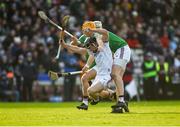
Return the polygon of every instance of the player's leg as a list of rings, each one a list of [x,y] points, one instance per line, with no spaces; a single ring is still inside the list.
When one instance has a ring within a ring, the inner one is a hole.
[[[99,94],[100,97],[103,98],[109,98],[111,100],[116,100],[116,91],[110,90],[112,89],[108,89],[106,90],[102,90]]]
[[[116,92],[110,89],[105,89],[107,90],[102,90],[102,91],[97,93],[96,96],[101,97],[97,99],[99,100],[97,101],[93,101],[95,100],[90,97],[91,99],[90,105],[91,103],[91,105],[95,105],[99,103],[98,102],[102,99],[100,98],[104,99],[102,98],[107,98],[111,100],[116,100]]]
[[[98,103],[100,100],[99,96],[100,98],[99,94],[104,88],[103,84],[99,81],[97,79],[88,89],[88,93],[90,97],[91,98],[93,103],[92,102],[93,105]]]
[[[107,85],[110,80],[111,80],[111,76],[107,74],[108,75],[102,76],[96,76],[96,77],[92,84],[88,89],[88,93],[91,98],[92,98],[91,103],[93,105],[97,104],[100,100],[99,96],[100,98],[100,96],[104,98],[106,96],[109,96],[109,92],[112,92],[110,91],[111,90],[107,91]],[[102,96],[102,90],[104,93],[103,93],[104,96]],[[106,94],[104,94],[105,93],[106,91]]]
[[[114,111],[117,107],[118,109],[119,111],[119,107],[121,107],[127,112],[129,112],[128,105],[125,103],[124,98],[124,86],[122,78],[124,73],[124,69],[120,67],[116,66],[118,65],[112,65],[114,66],[113,69],[115,71],[112,71],[112,76],[114,81],[116,85],[117,101],[117,103],[116,104],[112,106],[112,107]]]
[[[122,78],[125,71],[122,67],[117,65],[113,65],[112,72],[112,77],[116,85],[116,93],[119,100],[119,101],[124,102],[124,84]]]
[[[112,69],[112,77],[116,85],[117,102],[117,104],[112,106],[112,108],[120,107],[125,108],[123,109],[127,112],[129,112],[128,106],[127,105],[124,100],[124,84],[122,79],[126,68],[126,64],[129,62],[130,58],[131,51],[130,50],[128,46],[125,46],[117,50],[115,54],[114,55],[114,61]]]
[[[90,80],[95,78],[96,74],[96,70],[94,70],[93,68],[88,71],[89,72],[84,73],[82,77],[81,76],[82,90],[83,98],[87,98],[88,100],[88,95],[87,90],[89,87],[89,82]],[[86,104],[88,105],[87,101]]]
[[[88,95],[87,90],[89,87],[89,81],[95,77],[96,75],[96,70],[92,68],[93,69],[91,69],[87,72],[83,74],[81,78],[82,88],[82,93],[83,97],[82,104],[76,107],[79,109],[83,109],[87,110],[88,108]]]

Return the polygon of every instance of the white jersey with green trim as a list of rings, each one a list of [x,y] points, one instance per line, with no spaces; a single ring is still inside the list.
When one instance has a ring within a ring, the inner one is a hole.
[[[95,66],[97,70],[95,71],[97,71],[97,75],[110,75],[112,70],[112,66],[113,62],[112,53],[109,46],[109,42],[106,42],[106,44],[105,42],[102,50],[95,53],[91,52],[93,51],[88,50],[88,53],[94,56],[96,64]]]

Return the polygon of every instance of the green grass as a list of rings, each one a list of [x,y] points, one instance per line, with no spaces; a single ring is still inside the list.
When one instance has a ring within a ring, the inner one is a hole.
[[[81,104],[79,103],[23,103],[0,103],[0,125],[17,125],[21,126],[36,125],[71,125],[82,126],[89,125],[94,126],[92,125],[119,126],[125,126],[127,125],[132,126],[149,125],[153,126],[157,125],[162,126],[176,125],[180,125],[180,101],[158,101],[154,102],[129,102],[130,113],[116,114],[110,114],[111,110],[110,106],[114,103],[106,102],[102,102],[95,106],[89,106],[89,111],[80,110],[76,109],[76,105]]]

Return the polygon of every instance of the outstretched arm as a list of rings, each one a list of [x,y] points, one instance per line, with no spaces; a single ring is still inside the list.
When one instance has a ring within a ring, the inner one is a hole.
[[[67,44],[63,41],[65,40],[59,40],[59,44],[60,44],[65,48],[75,53],[77,53],[83,55],[87,53],[87,50],[84,48],[78,47],[73,45]]]
[[[90,67],[94,61],[94,56],[92,55],[90,55],[86,63],[86,64],[82,69],[83,72],[87,71]]]
[[[78,46],[78,39],[74,36],[70,38],[72,39],[70,40],[72,40],[70,44],[76,46]]]
[[[81,35],[81,37],[79,39],[74,36],[70,39],[72,40],[70,44],[75,46],[82,47],[83,46],[83,42],[84,42],[86,38],[85,35]]]
[[[96,28],[98,29],[93,29],[90,31],[101,34],[102,36],[103,34],[103,36],[108,38],[108,31],[106,29],[100,28]]]
[[[88,67],[90,67],[94,61],[94,56],[92,55],[91,54],[88,58],[87,63],[86,63]]]
[[[98,51],[101,51],[103,49],[104,43],[108,41],[108,31],[106,29],[100,28],[96,28],[98,29],[87,29],[90,31],[96,33],[97,37],[96,35],[97,43],[99,44]]]
[[[101,51],[103,49],[104,43],[102,39],[102,35],[98,35],[97,37],[96,35],[96,39],[99,46],[98,47],[98,51]]]

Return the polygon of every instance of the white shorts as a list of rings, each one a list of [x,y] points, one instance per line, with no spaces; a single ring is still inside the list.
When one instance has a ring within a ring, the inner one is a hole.
[[[91,69],[94,69],[96,71],[97,75],[110,75],[112,70],[112,66],[111,68],[109,67],[110,68],[105,68],[104,70],[104,68],[100,70],[99,70],[97,66],[96,65]]]
[[[111,76],[109,75],[102,75],[104,76],[100,75],[97,75],[94,80],[91,86],[92,86],[96,85],[99,81],[103,86],[105,90],[108,86],[108,84],[111,80]]]
[[[114,59],[113,63],[114,65],[118,65],[125,69],[126,68],[126,64],[130,61],[131,51],[128,45],[127,45],[125,46],[124,46],[118,49],[117,50],[114,54]]]

